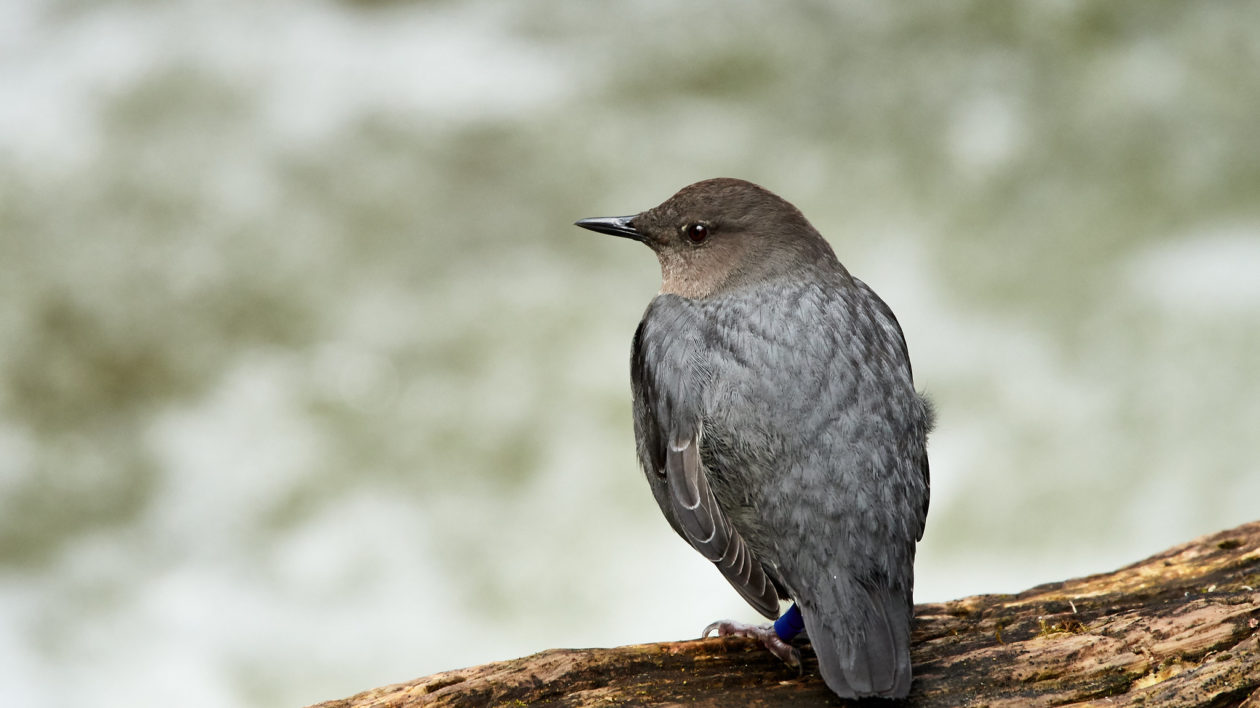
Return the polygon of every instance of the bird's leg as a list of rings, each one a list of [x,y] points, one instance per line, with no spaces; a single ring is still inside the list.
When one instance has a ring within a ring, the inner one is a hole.
[[[772,624],[760,625],[753,625],[731,620],[721,620],[708,625],[704,630],[702,638],[708,637],[715,630],[720,637],[731,636],[751,637],[759,640],[765,648],[785,663],[799,672],[801,668],[800,652],[788,642],[803,630],[804,624],[797,605],[793,604],[791,608]]]

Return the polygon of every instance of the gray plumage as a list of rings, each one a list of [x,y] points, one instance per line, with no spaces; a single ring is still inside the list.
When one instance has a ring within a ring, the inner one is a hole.
[[[657,208],[630,217],[584,220],[578,225],[646,242],[661,258],[663,292],[650,303],[633,339],[631,374],[638,456],[658,504],[674,530],[715,565],[752,607],[770,619],[778,616],[780,598],[798,602],[826,684],[840,696],[905,696],[911,684],[909,645],[915,544],[922,536],[930,496],[926,439],[933,420],[929,404],[915,391],[904,337],[892,312],[866,284],[850,275],[821,236],[792,205],[753,183],[719,178],[689,186]]]

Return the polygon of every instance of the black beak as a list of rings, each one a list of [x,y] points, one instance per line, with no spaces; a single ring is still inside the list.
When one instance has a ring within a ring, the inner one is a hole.
[[[645,240],[645,236],[631,225],[638,214],[620,217],[603,217],[582,219],[574,223],[577,226],[601,233],[633,239],[641,242]]]

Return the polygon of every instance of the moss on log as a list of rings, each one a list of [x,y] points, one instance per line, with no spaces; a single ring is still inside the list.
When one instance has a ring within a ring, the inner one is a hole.
[[[983,595],[916,607],[913,637],[914,685],[907,706],[1235,706],[1260,707],[1260,521],[1183,544],[1115,572],[1038,586],[1016,595]],[[804,673],[798,675],[750,640],[717,638],[597,649],[554,649],[518,659],[445,672],[319,704],[319,708],[407,708],[416,706],[623,705],[805,706],[846,704],[826,689],[806,648]]]

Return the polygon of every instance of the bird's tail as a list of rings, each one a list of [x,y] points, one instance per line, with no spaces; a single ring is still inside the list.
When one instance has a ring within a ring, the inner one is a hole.
[[[851,581],[836,588],[835,607],[805,607],[803,613],[809,638],[818,658],[820,671],[828,687],[840,697],[878,696],[898,699],[907,695],[911,684],[911,666],[909,650],[910,623],[913,607],[909,593],[887,588],[870,589]]]

